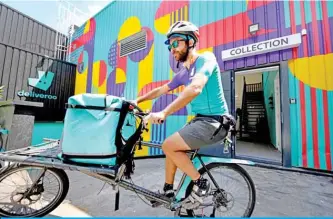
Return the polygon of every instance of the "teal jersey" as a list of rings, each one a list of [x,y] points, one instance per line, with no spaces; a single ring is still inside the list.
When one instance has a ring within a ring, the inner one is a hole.
[[[214,54],[210,52],[206,52],[199,55],[195,62],[191,65],[189,69],[185,68],[185,67],[175,75],[175,76],[169,83],[168,85],[171,91],[172,90],[182,85],[186,86],[190,84],[193,77],[197,74],[203,74],[208,77],[208,81],[200,94],[191,101],[191,106],[192,110],[195,114],[212,115],[220,115],[229,114],[228,107],[224,95],[222,83],[220,69]]]

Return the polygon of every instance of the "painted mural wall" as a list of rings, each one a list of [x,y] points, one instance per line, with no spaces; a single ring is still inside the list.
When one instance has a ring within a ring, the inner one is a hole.
[[[87,21],[75,34],[71,49],[72,62],[78,65],[75,90],[76,94],[87,92],[96,93],[105,93],[122,96],[132,100],[158,86],[168,82],[179,70],[164,44],[165,34],[171,24],[178,20],[189,20],[197,25],[200,29],[201,38],[198,47],[199,52],[206,51],[211,51],[215,53],[222,71],[289,60],[289,75],[290,97],[297,99],[296,104],[290,106],[291,110],[292,162],[294,166],[300,166],[327,169],[331,169],[333,161],[333,69],[332,65],[333,53],[333,1],[302,1],[298,2],[290,1],[172,1],[114,1],[94,17]],[[299,32],[305,27],[308,32],[299,48],[275,52],[224,62],[221,58],[221,51],[227,49]],[[186,107],[173,114],[164,125],[150,127],[150,133],[145,134],[144,140],[158,143],[177,130],[192,116],[190,107]],[[119,41],[142,30],[146,30],[148,34],[148,48],[124,57],[119,57]],[[160,110],[177,97],[182,88],[154,101],[149,101],[139,106],[145,109]],[[254,36],[249,35],[248,26],[253,23],[259,23],[260,31]],[[150,155],[161,154],[161,150],[144,148],[138,155]]]
[[[308,35],[302,38],[302,43],[298,49],[293,49],[292,54],[292,60],[289,61],[289,88],[290,98],[296,98],[296,104],[290,104],[292,164],[298,166],[332,171],[333,157],[333,39],[333,1],[293,1],[288,4],[285,4],[285,8],[289,11],[286,25],[291,28],[292,33],[298,32],[305,27],[308,31]]]

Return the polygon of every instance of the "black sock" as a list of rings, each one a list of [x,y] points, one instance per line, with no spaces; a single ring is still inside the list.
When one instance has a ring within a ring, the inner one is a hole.
[[[164,192],[168,190],[173,190],[173,184],[171,184],[165,183],[164,186],[163,191],[164,189]]]

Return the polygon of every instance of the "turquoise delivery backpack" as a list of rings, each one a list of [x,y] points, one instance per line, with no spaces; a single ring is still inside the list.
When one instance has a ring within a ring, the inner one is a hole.
[[[141,123],[137,129],[135,116],[131,112],[129,103],[122,98],[105,94],[94,94],[86,93],[70,97],[66,106],[66,112],[64,122],[64,126],[62,138],[60,142],[61,150],[60,158],[65,162],[72,162],[93,165],[102,165],[111,166],[120,165],[127,161],[132,162],[135,146],[137,141],[141,139],[142,127]]]

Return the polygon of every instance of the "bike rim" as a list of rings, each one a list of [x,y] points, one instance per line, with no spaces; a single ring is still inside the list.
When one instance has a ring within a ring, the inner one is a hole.
[[[0,192],[0,212],[6,216],[10,216],[27,217],[42,214],[52,208],[54,204],[60,199],[63,192],[63,184],[62,180],[59,175],[51,170],[47,169],[43,178],[42,179],[42,183],[44,191],[36,191],[43,188],[39,185],[38,189],[35,187],[34,193],[23,195],[22,193],[26,192],[36,180],[40,174],[45,170],[41,167],[29,167],[22,167],[9,171],[3,175],[0,179],[0,188],[7,188],[5,189],[0,189],[4,192]],[[59,192],[48,192],[48,190],[53,188],[57,188]],[[49,183],[53,182],[53,185],[45,186],[49,181]],[[48,198],[51,196],[55,197],[52,199]]]
[[[194,217],[246,217],[251,208],[252,203],[254,199],[252,190],[251,183],[247,177],[240,171],[228,165],[220,165],[210,168],[209,170],[212,175],[217,183],[219,187],[227,192],[227,197],[230,202],[227,204],[227,208],[222,206],[219,209],[215,208],[215,215],[212,214],[214,210],[214,206],[201,207],[200,209],[186,211]],[[207,172],[203,172],[203,177],[207,179],[210,183],[211,188],[210,191],[215,190],[216,188],[209,176]],[[213,197],[214,196],[210,195],[204,199],[204,203],[208,204],[213,202]],[[220,174],[220,176],[216,176],[216,169],[222,169],[222,173],[229,171],[230,175],[226,176],[226,174]],[[243,185],[245,181],[245,188],[242,189],[245,191],[240,194],[238,185],[241,180]],[[226,183],[227,179],[235,179],[236,177],[239,179],[232,183]],[[244,192],[247,196],[248,197],[244,197]],[[239,199],[242,203],[238,203]]]

